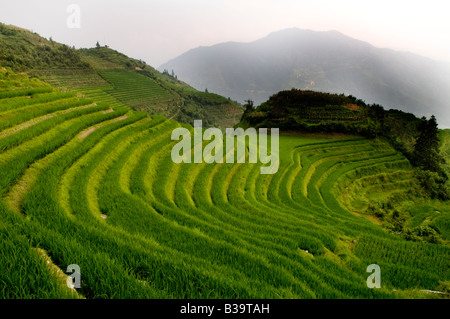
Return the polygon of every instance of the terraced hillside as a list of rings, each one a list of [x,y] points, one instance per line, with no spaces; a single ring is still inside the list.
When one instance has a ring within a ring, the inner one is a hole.
[[[174,164],[171,159],[171,131],[181,124],[162,117],[77,97],[71,93],[60,92],[38,81],[29,81],[22,74],[14,86],[0,91],[0,251],[0,298],[322,298],[384,298],[437,296],[420,290],[446,290],[449,284],[449,248],[447,244],[408,241],[386,231],[374,221],[348,209],[336,198],[343,181],[353,175],[360,180],[375,179],[382,173],[390,177],[387,187],[404,188],[398,175],[403,174],[406,192],[413,184],[409,162],[385,142],[345,136],[340,138],[280,136],[280,168],[275,175],[260,175],[260,164]],[[376,263],[382,268],[382,289],[368,289],[366,266]],[[64,272],[70,264],[79,265],[81,272],[81,289],[67,289]],[[0,81],[10,84],[14,75],[1,70]],[[362,191],[355,184],[347,183],[352,194]]]
[[[144,111],[153,108],[157,112],[168,116],[175,115],[176,109],[174,114],[167,113],[174,108],[168,108],[169,105],[173,106],[178,104],[182,105],[181,99],[175,99],[174,95],[159,85],[155,80],[140,74],[134,72],[120,71],[106,71],[99,74],[108,81],[113,84],[113,89],[106,91],[118,100],[128,105],[134,109]]]
[[[76,49],[41,37],[36,33],[20,28],[0,23],[0,65],[8,67],[17,72],[25,72],[37,76],[44,81],[59,89],[74,92],[87,98],[92,98],[99,102],[105,102],[116,107],[127,106],[138,111],[144,111],[150,114],[160,114],[183,123],[192,123],[196,119],[202,119],[206,126],[223,127],[231,127],[238,122],[242,113],[242,109],[239,104],[219,95],[197,91],[185,83],[177,80],[174,76],[163,74],[148,65],[144,61],[133,59],[119,52],[105,46],[100,46],[90,49]]]

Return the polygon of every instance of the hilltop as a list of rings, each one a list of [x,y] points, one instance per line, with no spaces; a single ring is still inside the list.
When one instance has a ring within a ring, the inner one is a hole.
[[[376,104],[368,105],[362,100],[351,95],[335,94],[306,90],[292,89],[278,92],[272,96],[265,102],[255,108],[248,105],[238,126],[246,127],[250,126],[259,127],[278,127],[285,130],[292,130],[308,132],[335,132],[351,134],[357,134],[371,138],[379,136],[390,136],[398,145],[402,144],[406,152],[412,152],[417,137],[418,129],[421,120],[412,114],[397,110],[385,110],[383,106]]]
[[[448,161],[448,140],[447,131],[439,131],[436,119],[433,114],[428,120],[424,117],[419,119],[413,114],[394,109],[386,110],[379,104],[367,105],[364,101],[353,96],[349,96],[305,90],[292,89],[279,92],[271,96],[269,100],[254,108],[251,100],[247,101],[246,109],[238,126],[243,127],[275,127],[285,131],[356,134],[368,138],[383,138],[399,151],[415,166],[421,169],[417,174],[424,187],[432,197],[437,197],[444,200],[450,199],[450,193],[447,187],[449,178],[446,158]]]
[[[0,65],[16,71],[26,72],[45,81],[62,90],[75,91],[86,96],[118,106],[127,106],[133,109],[146,112],[150,114],[160,114],[178,121],[192,124],[194,119],[202,119],[205,126],[230,127],[237,123],[242,113],[242,107],[235,102],[216,94],[197,91],[187,84],[178,80],[176,76],[167,72],[161,73],[141,60],[136,60],[106,46],[97,45],[93,48],[87,49],[78,49],[41,37],[36,33],[13,26],[9,26],[0,23]]]
[[[335,31],[320,32],[293,28],[274,32],[263,38],[249,43],[227,42],[205,47],[195,48],[163,64],[159,69],[173,69],[182,80],[201,90],[205,88],[240,101],[252,99],[257,106],[277,92],[293,88],[357,96],[369,104],[379,104],[391,109],[398,109],[420,117],[435,114],[441,127],[450,127],[449,95],[450,79],[450,65],[409,53],[377,48],[366,42],[354,39]]]

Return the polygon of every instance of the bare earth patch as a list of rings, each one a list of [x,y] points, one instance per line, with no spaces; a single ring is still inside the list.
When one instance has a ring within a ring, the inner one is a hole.
[[[107,124],[105,123],[113,123],[124,120],[129,117],[127,115],[123,115],[125,116],[122,116],[112,120],[113,121],[104,122],[95,126],[89,128],[80,133],[78,137],[81,140],[85,139],[85,138],[97,129],[105,125]]]
[[[380,219],[372,215],[362,214],[358,212],[354,211],[352,211],[352,213],[358,216],[360,216],[370,220],[375,223],[381,225],[382,223]]]
[[[80,132],[79,139],[82,140],[88,136],[90,134],[96,130],[96,127],[89,127],[91,128],[84,130],[81,134]]]
[[[350,110],[359,110],[360,107],[358,105],[354,104],[349,104],[345,105],[346,108]]]

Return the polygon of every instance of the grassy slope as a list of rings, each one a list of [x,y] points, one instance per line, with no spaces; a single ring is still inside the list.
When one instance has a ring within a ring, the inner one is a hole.
[[[445,129],[447,130],[441,130],[440,133],[440,142],[441,140],[440,148],[441,154],[447,162],[444,166],[446,170],[450,177],[450,129]]]
[[[230,127],[237,123],[242,112],[241,108],[235,103],[217,95],[196,91],[184,83],[157,71],[143,62],[128,57],[114,50],[104,47],[76,50],[62,44],[42,38],[38,34],[12,26],[8,26],[0,23],[0,65],[10,67],[16,71],[26,71],[61,89],[65,89],[78,92],[88,97],[94,98],[98,101],[107,102],[114,106],[128,106],[137,110],[143,110],[150,114],[161,114],[179,121],[192,124],[194,119],[202,119],[205,126]],[[125,85],[133,82],[133,86]],[[138,99],[132,97],[139,95]]]
[[[449,227],[450,217],[450,207],[448,201],[431,200],[424,194],[413,170],[409,169],[389,172],[381,171],[368,176],[353,174],[341,178],[340,182],[335,188],[335,194],[347,209],[357,214],[361,214],[376,221],[395,233],[401,234],[408,239],[424,239],[430,241],[441,241],[448,244],[450,237]],[[447,164],[442,167],[450,174],[449,163],[450,156],[450,130],[440,130],[441,143],[440,147],[442,156],[447,160]]]
[[[441,142],[440,147],[440,151],[442,156],[446,162],[443,166],[448,176],[450,177],[450,129],[440,130],[440,140]],[[447,185],[450,189],[450,179],[447,183]]]
[[[68,95],[57,92],[33,94],[23,88],[46,85],[34,79],[31,84],[22,74],[23,87],[18,91],[11,91],[10,83],[16,76],[1,70],[4,95],[18,96],[0,99],[0,117],[5,125],[0,131],[0,193],[0,228],[1,244],[0,298],[74,298],[356,298],[435,297],[419,289],[444,290],[449,281],[448,265],[449,247],[444,245],[408,241],[387,232],[371,220],[350,212],[336,200],[335,187],[350,174],[357,174],[359,178],[377,176],[380,171],[393,176],[398,172],[410,173],[411,169],[403,156],[383,142],[344,136],[337,138],[282,136],[280,140],[280,169],[275,175],[260,175],[260,164],[174,164],[170,159],[170,151],[175,142],[170,139],[171,132],[180,123],[155,115],[150,117],[145,113],[86,100],[67,101]],[[80,266],[82,275],[81,289],[75,293],[67,289],[56,267],[62,270],[74,262]],[[366,266],[372,263],[380,264],[382,271],[382,290],[366,288]],[[47,265],[48,257],[55,267]]]
[[[114,85],[117,84],[117,91],[123,90],[123,86],[120,83],[120,78],[116,72],[124,72],[123,78],[128,78],[127,83],[138,82],[138,79],[143,75],[150,78],[157,90],[162,93],[155,97],[143,95],[143,99],[137,101],[130,101],[126,104],[135,109],[146,111],[150,114],[162,114],[169,118],[182,122],[192,124],[194,119],[202,119],[205,126],[214,126],[222,128],[231,127],[238,122],[242,113],[242,109],[233,102],[213,93],[199,92],[186,84],[166,74],[162,74],[144,63],[131,59],[116,51],[103,47],[80,51],[84,60],[90,63],[95,69],[99,71],[100,75]],[[114,90],[108,92],[114,96],[119,93]],[[127,101],[127,97],[122,97],[122,101]],[[145,98],[147,97],[150,103],[146,103]],[[130,90],[130,93],[135,96],[136,94]],[[128,99],[133,100],[133,96]],[[146,82],[151,81],[147,78]]]
[[[418,134],[417,126],[421,121],[413,115],[393,110],[385,111],[381,106],[368,106],[362,101],[347,96],[310,91],[293,90],[282,91],[271,97],[269,101],[252,110],[246,110],[239,125],[245,127],[279,127],[283,131],[287,129],[309,132],[349,132],[371,137],[380,136],[409,158],[414,150],[414,144]],[[446,242],[450,239],[448,230],[449,212],[448,202],[441,202],[437,200],[431,200],[419,182],[414,171],[410,169],[387,174],[381,171],[373,176],[361,176],[353,173],[342,176],[335,187],[335,195],[350,211],[370,218],[390,231],[411,240],[425,240],[431,242]],[[442,131],[442,146],[444,154],[446,147],[446,132]]]

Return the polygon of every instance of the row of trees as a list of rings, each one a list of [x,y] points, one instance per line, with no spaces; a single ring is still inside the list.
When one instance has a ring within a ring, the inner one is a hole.
[[[175,79],[177,79],[177,75],[175,74],[173,68],[170,74],[169,71],[166,69],[164,69],[163,72],[163,74],[171,77]]]
[[[450,193],[446,186],[446,184],[448,177],[442,166],[445,162],[445,159],[440,155],[439,146],[439,135],[438,124],[434,115],[427,120],[424,116],[422,119],[418,129],[419,131],[419,135],[416,142],[413,155],[411,159],[413,164],[422,170],[418,173],[418,177],[422,185],[429,193],[434,198],[438,198],[444,200],[450,199]]]

